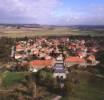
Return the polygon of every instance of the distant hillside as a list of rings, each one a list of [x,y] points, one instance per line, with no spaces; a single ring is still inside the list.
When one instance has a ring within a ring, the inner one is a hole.
[[[65,27],[75,29],[77,28],[78,29],[88,30],[93,29],[104,29],[104,25],[47,25],[33,24],[0,24],[0,28],[1,26],[4,27],[20,27],[33,28],[39,28],[37,27],[41,28],[44,27],[42,28],[46,27],[51,28],[61,27]]]
[[[23,27],[28,28],[38,28],[39,27],[40,29],[41,25],[39,24],[0,24],[0,26],[5,27],[15,27],[19,28]]]

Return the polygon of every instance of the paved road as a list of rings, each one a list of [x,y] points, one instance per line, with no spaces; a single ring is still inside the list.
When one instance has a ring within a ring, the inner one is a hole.
[[[61,96],[57,96],[52,99],[53,100],[59,100],[63,97]]]

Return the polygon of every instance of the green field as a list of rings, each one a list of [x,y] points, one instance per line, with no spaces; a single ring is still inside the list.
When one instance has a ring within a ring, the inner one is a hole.
[[[71,96],[69,92],[69,96],[68,98],[67,96],[62,99],[63,100],[103,100],[104,96],[104,77],[102,78],[98,77],[94,75],[92,75],[89,73],[85,71],[77,71],[77,75],[72,78],[74,78],[78,80],[79,82],[73,86],[73,95],[72,93]]]

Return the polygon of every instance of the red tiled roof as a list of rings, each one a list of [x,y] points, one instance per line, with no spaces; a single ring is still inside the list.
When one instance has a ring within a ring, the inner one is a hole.
[[[85,62],[85,59],[81,59],[80,57],[76,56],[72,56],[67,58],[66,57],[65,62],[76,62],[80,63]]]
[[[87,59],[90,60],[96,60],[95,56],[94,55],[90,55]]]
[[[35,67],[43,67],[52,66],[53,62],[54,64],[53,60],[34,60],[30,62],[30,66]]]
[[[92,52],[96,53],[97,51],[97,49],[92,48],[91,51]]]
[[[20,45],[16,45],[16,49],[23,49],[25,48]]]

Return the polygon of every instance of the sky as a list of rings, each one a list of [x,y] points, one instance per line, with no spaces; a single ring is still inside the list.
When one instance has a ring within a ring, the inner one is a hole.
[[[104,0],[0,0],[0,23],[7,23],[16,24],[14,23],[23,24],[39,24],[56,25],[104,25]]]

